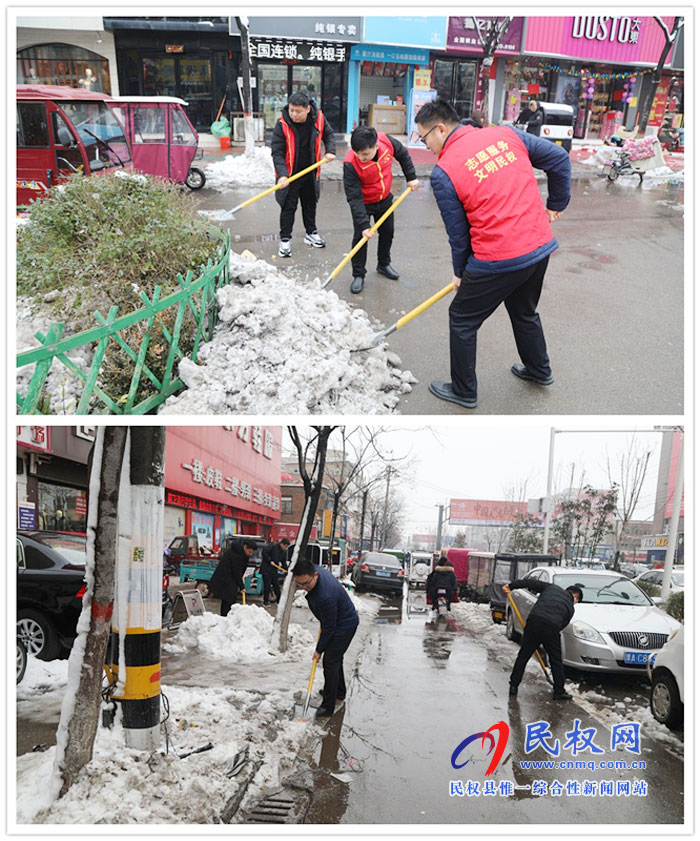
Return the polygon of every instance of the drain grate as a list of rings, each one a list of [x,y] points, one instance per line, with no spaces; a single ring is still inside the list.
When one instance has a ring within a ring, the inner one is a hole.
[[[250,806],[244,813],[244,823],[285,824],[292,824],[301,823],[308,809],[310,801],[310,795],[307,791],[295,790],[293,791],[283,791],[266,797]]]

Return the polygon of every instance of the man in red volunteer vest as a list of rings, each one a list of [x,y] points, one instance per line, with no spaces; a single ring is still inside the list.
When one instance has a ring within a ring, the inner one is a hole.
[[[320,109],[302,92],[293,93],[274,127],[271,142],[271,151],[277,179],[282,188],[274,194],[281,207],[280,222],[280,242],[278,253],[280,257],[290,257],[292,232],[297,203],[301,200],[303,221],[306,232],[304,242],[310,246],[320,248],[327,245],[316,229],[316,208],[320,192],[320,167],[287,186],[289,177],[322,159],[321,144],[325,146],[325,156],[329,161],[335,158],[336,147],[333,131]]]
[[[448,234],[452,256],[453,282],[456,294],[450,306],[450,338],[451,382],[433,381],[428,389],[439,398],[470,409],[477,406],[476,342],[479,326],[504,302],[508,312],[521,362],[511,367],[513,375],[542,386],[552,385],[553,378],[537,307],[550,254],[559,247],[550,225],[569,204],[571,167],[568,153],[559,145],[508,126],[474,127],[461,125],[457,114],[447,101],[437,100],[424,104],[415,117],[422,141],[439,159],[431,174],[431,185]],[[533,166],[547,172],[548,196],[545,209],[533,171]]]
[[[371,232],[370,216],[376,222],[395,200],[391,193],[392,179],[392,163],[394,159],[398,161],[409,186],[414,190],[419,186],[413,163],[406,148],[392,137],[367,126],[360,126],[353,131],[351,137],[351,148],[344,159],[343,176],[346,197],[350,206],[354,228],[352,247],[364,236],[371,240],[375,232]],[[392,267],[390,254],[394,231],[394,216],[392,213],[379,228],[378,257],[377,272],[392,280],[397,280],[400,276]],[[353,279],[350,292],[361,293],[366,273],[367,245],[352,258]]]

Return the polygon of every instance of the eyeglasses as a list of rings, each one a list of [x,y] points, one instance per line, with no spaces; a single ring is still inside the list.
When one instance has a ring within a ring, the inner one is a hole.
[[[313,584],[315,580],[315,576],[312,576],[303,581],[298,578],[295,578],[296,584],[300,587],[305,590],[310,589]]]
[[[425,144],[426,139],[430,134],[433,131],[437,128],[438,124],[437,124],[431,128],[425,135],[421,136],[419,134],[419,139]]]

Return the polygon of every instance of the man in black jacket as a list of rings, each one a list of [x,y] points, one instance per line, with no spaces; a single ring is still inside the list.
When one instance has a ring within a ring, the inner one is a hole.
[[[539,596],[528,617],[523,634],[521,646],[510,677],[510,696],[516,696],[527,662],[538,647],[543,645],[549,657],[554,684],[553,695],[554,700],[570,700],[572,696],[564,690],[565,676],[562,660],[560,632],[569,624],[574,615],[574,605],[582,600],[582,592],[579,587],[572,586],[565,589],[553,584],[530,578],[516,580],[502,587],[505,594],[509,594],[512,589],[526,588]]]
[[[367,126],[360,126],[353,131],[351,137],[351,148],[344,159],[343,178],[346,197],[350,206],[354,228],[352,247],[364,236],[371,240],[375,232],[371,232],[370,216],[376,222],[394,202],[391,192],[392,180],[392,163],[395,158],[400,164],[408,186],[415,190],[419,185],[414,166],[407,149],[393,137]],[[398,280],[399,274],[392,268],[390,251],[394,232],[394,217],[392,213],[379,229],[378,258],[377,272],[392,280]],[[362,291],[366,273],[367,245],[352,257],[353,279],[350,292],[357,293]]]
[[[344,700],[346,693],[346,687],[343,669],[343,658],[353,638],[359,623],[359,617],[346,590],[328,570],[305,559],[300,559],[294,568],[293,573],[296,584],[307,592],[307,603],[315,617],[320,621],[321,631],[313,657],[316,662],[323,656],[324,685],[322,705],[317,710],[317,717],[328,717],[334,713],[336,700]]]
[[[278,183],[283,186],[274,194],[281,207],[280,222],[280,243],[278,253],[280,257],[290,257],[292,232],[297,203],[301,199],[303,221],[306,232],[304,241],[307,245],[318,248],[325,247],[325,242],[316,229],[316,208],[320,190],[320,167],[287,186],[289,177],[322,159],[321,142],[325,147],[325,158],[330,161],[335,158],[336,146],[332,128],[321,111],[303,92],[293,93],[273,129],[271,144],[272,157]]]
[[[274,592],[276,601],[279,602],[280,596],[280,588],[278,578],[278,571],[287,569],[287,552],[290,542],[287,538],[283,538],[279,541],[266,544],[262,551],[260,571],[263,581],[263,605],[269,605],[270,589]]]
[[[221,599],[221,615],[226,617],[233,604],[237,601],[239,590],[243,590],[245,585],[243,579],[250,558],[258,547],[254,541],[244,539],[231,541],[224,553],[210,581],[210,590],[216,597]]]
[[[526,126],[526,132],[539,136],[540,130],[543,123],[544,116],[542,111],[539,107],[537,101],[533,100],[528,103],[522,110],[515,122],[516,125],[522,125]]]

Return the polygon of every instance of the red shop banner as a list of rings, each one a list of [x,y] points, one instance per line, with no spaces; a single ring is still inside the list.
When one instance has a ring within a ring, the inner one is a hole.
[[[196,505],[182,505],[204,511],[201,505],[204,501],[221,509],[209,511],[232,517],[226,511],[239,510],[247,515],[254,514],[275,520],[280,519],[281,427],[251,426],[224,426],[168,427],[166,435],[165,484],[170,493],[198,500]]]

